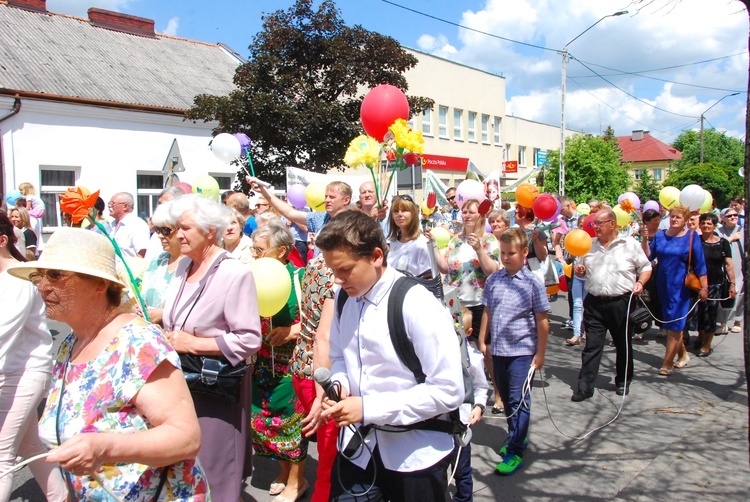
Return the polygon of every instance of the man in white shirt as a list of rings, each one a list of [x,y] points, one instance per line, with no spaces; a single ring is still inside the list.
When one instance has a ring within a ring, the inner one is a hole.
[[[144,257],[147,249],[150,235],[148,224],[133,212],[135,208],[133,196],[125,192],[121,192],[113,195],[108,204],[110,215],[113,219],[111,226],[110,236],[116,241],[124,256],[128,257]]]
[[[340,382],[342,400],[337,403],[327,398],[323,402],[322,418],[334,420],[342,430],[344,445],[361,438],[352,433],[358,429],[367,447],[360,446],[350,455],[343,447],[337,458],[340,468],[332,473],[331,500],[357,500],[352,494],[361,494],[375,480],[367,500],[385,499],[393,501],[444,500],[447,488],[447,467],[453,447],[453,438],[449,433],[417,428],[405,431],[387,432],[385,426],[407,426],[454,411],[463,401],[464,395],[459,350],[436,350],[456,345],[456,337],[449,312],[431,293],[421,286],[412,287],[404,296],[402,312],[406,332],[425,375],[424,383],[417,383],[414,374],[398,357],[388,330],[387,313],[392,287],[401,274],[386,264],[387,248],[385,237],[376,221],[361,212],[347,211],[331,219],[318,235],[316,242],[335,277],[335,281],[349,296],[339,316],[334,316],[330,332],[331,381]]]
[[[625,329],[628,316],[629,296],[640,294],[651,275],[652,265],[638,243],[633,237],[619,235],[615,215],[611,209],[606,208],[597,212],[593,223],[597,234],[591,249],[574,268],[574,273],[580,277],[586,277],[585,287],[588,293],[584,301],[584,323],[587,335],[586,345],[582,353],[582,365],[579,376],[577,389],[571,399],[574,403],[593,397],[594,383],[597,377],[607,331],[609,331],[616,348],[616,373],[615,382],[617,395],[629,394],[630,383],[633,377],[633,357],[631,336]]]

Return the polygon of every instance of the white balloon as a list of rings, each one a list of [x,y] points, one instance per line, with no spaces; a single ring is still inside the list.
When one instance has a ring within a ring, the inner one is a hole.
[[[680,194],[680,204],[688,207],[692,211],[699,210],[705,199],[705,191],[700,185],[692,184],[683,188]]]
[[[226,133],[221,133],[213,139],[211,146],[213,153],[221,160],[228,163],[237,159],[241,153],[241,145],[238,139],[233,135]]]

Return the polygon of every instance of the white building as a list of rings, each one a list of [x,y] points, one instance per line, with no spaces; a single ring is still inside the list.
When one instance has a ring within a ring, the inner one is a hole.
[[[187,182],[204,173],[215,177],[223,190],[231,187],[236,176],[236,168],[220,161],[210,152],[209,145],[215,123],[193,123],[182,119],[195,96],[202,93],[224,95],[233,90],[233,75],[242,59],[227,47],[156,34],[153,21],[99,9],[89,9],[87,19],[46,12],[46,0],[9,0],[0,7],[0,193],[11,191],[22,182],[32,182],[47,204],[44,226],[49,228],[60,224],[58,193],[77,182],[93,191],[101,188],[101,196],[106,202],[116,192],[125,191],[137,196],[137,212],[149,214],[155,205],[155,196],[164,186],[171,169]]]

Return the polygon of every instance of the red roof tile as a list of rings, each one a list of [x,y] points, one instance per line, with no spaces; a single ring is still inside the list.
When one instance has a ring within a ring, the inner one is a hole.
[[[623,162],[638,162],[661,161],[668,161],[680,159],[682,155],[680,151],[666,144],[651,136],[648,132],[643,132],[643,140],[634,141],[632,135],[616,137],[623,155]]]

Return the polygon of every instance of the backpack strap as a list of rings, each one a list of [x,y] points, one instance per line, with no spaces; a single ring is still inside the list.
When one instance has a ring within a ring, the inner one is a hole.
[[[349,297],[347,292],[343,288],[339,290],[338,295],[336,298],[336,308],[339,320],[342,314],[344,306]]]
[[[403,314],[403,305],[406,294],[412,287],[419,283],[413,278],[403,276],[396,280],[390,292],[388,303],[387,317],[389,333],[391,340],[397,355],[403,364],[412,372],[417,383],[421,384],[425,382],[426,376],[422,370],[421,364],[414,350],[412,342],[408,339]]]

